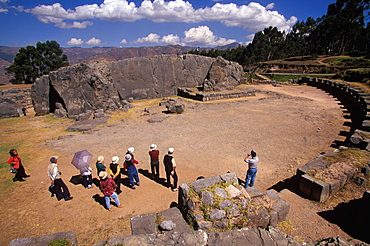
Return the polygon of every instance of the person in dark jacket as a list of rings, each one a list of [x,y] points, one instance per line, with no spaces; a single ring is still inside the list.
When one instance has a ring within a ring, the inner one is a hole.
[[[119,194],[122,192],[120,187],[121,183],[121,168],[119,164],[118,165],[119,158],[118,156],[114,156],[113,158],[112,156],[112,161],[110,164],[109,168],[109,172],[112,178],[116,184],[117,188],[116,189],[117,194]]]
[[[168,151],[168,155],[167,153],[164,157],[164,163],[166,175],[167,184],[172,190],[173,191],[178,191],[177,183],[178,181],[178,177],[176,171],[176,163],[174,158],[172,155],[174,151],[174,148],[169,148]],[[175,184],[171,185],[170,177],[172,177],[174,181],[174,183]]]
[[[97,174],[99,177],[99,173],[102,171],[106,171],[106,166],[104,164],[104,158],[103,156],[99,156],[97,159],[96,166],[97,170]]]

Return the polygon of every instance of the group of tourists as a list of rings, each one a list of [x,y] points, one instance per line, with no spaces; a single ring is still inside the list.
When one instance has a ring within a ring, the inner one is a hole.
[[[118,195],[122,192],[121,187],[121,174],[126,172],[130,183],[131,188],[135,190],[137,186],[140,186],[140,181],[136,165],[140,163],[134,157],[134,148],[131,147],[127,149],[122,166],[120,165],[118,156],[113,156],[110,164],[106,167],[103,156],[98,156],[96,163],[97,174],[100,178],[99,187],[104,196],[107,210],[111,210],[110,199],[113,199],[119,208],[123,207],[119,200]],[[58,201],[63,199],[66,201],[73,199],[66,184],[63,181],[57,164],[58,160],[57,156],[50,157],[50,163],[48,167],[47,173],[51,181],[50,191],[55,194]],[[176,171],[176,162],[173,156],[174,148],[169,148],[163,159],[163,163],[165,168],[167,186],[173,191],[178,191],[178,177]],[[9,151],[10,156],[8,163],[12,165],[11,172],[15,173],[14,181],[25,181],[26,178],[31,176],[26,174],[17,150],[13,149]],[[257,170],[257,165],[259,161],[256,153],[253,149],[244,159],[248,166],[245,183],[245,188],[254,186]],[[159,159],[159,151],[156,144],[151,144],[149,153],[152,179],[157,181],[160,179],[159,168],[160,170]],[[83,186],[88,189],[93,188],[92,169],[89,165],[80,169],[80,173],[83,178]],[[173,180],[173,185],[171,182],[171,177]]]

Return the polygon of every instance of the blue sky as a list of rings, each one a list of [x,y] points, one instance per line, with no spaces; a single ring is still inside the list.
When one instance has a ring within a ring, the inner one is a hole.
[[[87,0],[0,0],[0,45],[7,46],[23,47],[29,45],[34,45],[39,41],[55,40],[63,47],[90,47],[99,46],[132,47],[175,44],[193,46],[217,46],[237,42],[244,45],[251,41],[255,33],[269,26],[275,26],[282,30],[288,31],[298,21],[305,20],[309,17],[317,18],[325,14],[330,3],[335,3],[335,0],[277,0],[273,1],[261,0],[253,2],[238,0],[157,0],[103,0],[99,1]]]

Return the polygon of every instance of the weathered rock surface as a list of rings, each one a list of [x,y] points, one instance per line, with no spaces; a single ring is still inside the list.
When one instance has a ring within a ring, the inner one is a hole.
[[[116,62],[98,62],[77,64],[62,68],[38,79],[32,86],[31,91],[35,111],[38,115],[56,111],[55,103],[58,102],[64,105],[69,117],[74,117],[89,110],[103,109],[104,111],[124,108],[124,100],[132,99],[156,98],[175,95],[178,87],[192,87],[201,86],[206,79],[213,79],[214,88],[232,87],[238,85],[243,73],[243,69],[239,64],[227,61],[222,58],[213,58],[187,54],[189,55],[163,55],[151,57],[143,57],[127,59]]]
[[[31,238],[26,238],[16,239],[12,240],[9,246],[45,246],[49,245],[50,242],[57,240],[61,240],[65,239],[71,243],[71,246],[76,246],[78,245],[77,236],[74,231],[70,231],[66,232],[59,232],[54,234],[50,234],[39,237]]]
[[[17,117],[23,114],[21,109],[23,108],[27,108],[28,106],[32,105],[31,98],[30,90],[29,88],[25,88],[23,89],[8,89],[0,91],[0,118],[15,117]]]

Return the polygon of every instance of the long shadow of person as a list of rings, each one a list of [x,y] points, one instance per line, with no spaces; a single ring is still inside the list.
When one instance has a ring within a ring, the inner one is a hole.
[[[96,187],[100,187],[100,180],[96,178],[93,178],[93,183]]]
[[[98,203],[105,208],[106,208],[106,205],[104,195],[102,198],[99,194],[95,194],[92,198]]]
[[[153,176],[148,170],[140,169],[139,168],[138,172],[146,177],[167,188],[170,186],[167,184],[166,179],[162,178],[157,179],[153,179]]]
[[[83,179],[81,175],[74,175],[74,177],[73,175],[69,181],[71,183],[75,185],[83,184]]]

